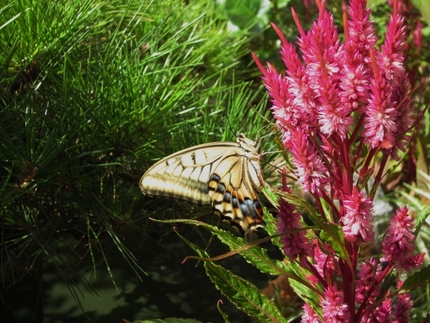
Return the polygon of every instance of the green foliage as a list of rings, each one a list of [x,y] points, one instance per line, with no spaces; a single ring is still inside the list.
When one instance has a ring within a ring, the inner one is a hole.
[[[221,266],[214,264],[209,258],[209,261],[205,261],[204,265],[208,275],[215,285],[235,306],[243,311],[251,317],[261,322],[285,322],[284,318],[275,305],[254,285],[248,281],[232,273]],[[242,254],[248,262],[254,265],[258,265],[261,260],[265,259],[269,262],[274,263],[271,259],[258,251],[251,251],[259,248],[255,247],[245,250]],[[218,232],[220,238],[226,238],[235,245],[238,240],[244,243],[242,239],[231,239],[231,234],[205,224],[201,224],[214,232]],[[209,255],[195,244],[183,238],[199,255],[201,257],[208,259]]]
[[[144,320],[140,320],[129,322],[132,323],[195,323],[202,322],[197,320],[192,319],[174,318],[168,318],[166,319],[162,319]]]
[[[173,220],[154,220],[158,222],[169,223],[183,223],[203,227],[208,230],[232,251],[227,254],[211,258],[205,250],[178,233],[178,234],[199,256],[189,256],[186,260],[196,259],[204,261],[204,265],[208,275],[218,289],[238,308],[252,318],[261,322],[288,322],[287,317],[295,317],[297,309],[293,307],[289,308],[284,312],[274,304],[273,300],[266,297],[255,285],[239,276],[227,269],[214,263],[216,261],[235,254],[239,254],[252,266],[256,268],[262,273],[273,276],[282,275],[289,278],[293,286],[293,281],[297,285],[296,292],[306,298],[313,299],[318,299],[318,291],[313,290],[307,282],[305,277],[309,274],[304,272],[296,263],[288,263],[273,258],[268,254],[267,250],[258,245],[268,239],[266,239],[248,242],[238,236],[201,221],[184,219],[177,219]],[[275,219],[266,212],[265,217],[269,227],[274,224]]]
[[[248,64],[241,61],[248,52],[245,46],[247,38],[240,34],[230,34],[218,18],[212,0],[187,4],[173,0],[144,2],[132,0],[118,0],[103,2],[92,0],[58,2],[21,0],[0,8],[1,88],[5,90],[0,95],[0,153],[2,164],[0,171],[1,228],[2,232],[0,273],[3,286],[8,288],[30,272],[42,272],[44,262],[53,263],[67,282],[88,285],[81,277],[80,269],[91,265],[95,271],[100,260],[110,273],[110,266],[105,255],[112,248],[119,249],[125,260],[139,276],[143,272],[142,265],[137,263],[130,248],[134,242],[125,238],[131,230],[138,231],[140,239],[144,239],[149,212],[138,186],[139,177],[153,161],[176,150],[205,141],[231,139],[230,128],[254,137],[265,121],[255,112],[264,108],[260,93],[250,88]],[[248,122],[242,122],[245,115]]]

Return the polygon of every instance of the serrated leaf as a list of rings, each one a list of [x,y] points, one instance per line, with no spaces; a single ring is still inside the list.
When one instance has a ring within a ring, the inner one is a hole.
[[[409,290],[407,291],[413,290],[419,287],[427,284],[430,283],[430,266],[426,266],[428,267],[423,268],[419,271],[415,273],[411,276],[407,278],[401,287],[401,290]]]
[[[343,234],[341,229],[339,225],[338,225],[328,223],[324,225],[324,230],[320,234],[320,238],[329,245],[333,247],[333,248],[339,256],[341,258],[345,260],[345,261],[349,261],[349,257],[347,251],[345,250],[345,246]]]
[[[265,209],[263,209],[264,213],[264,217],[266,224],[266,225],[264,228],[267,233],[271,236],[275,235],[277,234],[277,230],[276,221],[272,214]],[[271,241],[277,241],[278,243],[274,243],[280,247],[282,246],[279,244],[279,238],[275,238]]]
[[[168,318],[164,319],[160,319],[142,320],[144,321],[138,320],[129,323],[203,323],[203,322],[198,320],[185,318]]]
[[[289,280],[291,286],[294,290],[297,295],[302,299],[307,300],[308,303],[317,304],[319,303],[318,291],[311,288],[311,286],[307,280],[307,278],[310,274],[309,272],[305,272],[303,268],[296,262],[287,264],[289,276],[293,278]],[[319,308],[316,306],[312,308]]]
[[[233,251],[225,256],[229,256],[238,253],[249,263],[258,269],[263,273],[274,275],[280,274],[279,267],[279,261],[271,258],[267,255],[267,251],[255,244],[259,242],[257,241],[250,244],[240,237],[235,236],[230,232],[222,230],[217,227],[200,221],[187,219],[179,219],[175,220],[155,220],[158,222],[170,223],[169,222],[183,223],[201,226],[209,230]],[[221,257],[214,257],[213,260],[222,259]],[[195,250],[196,246],[190,246]]]
[[[305,302],[311,305],[313,309],[319,309],[320,307],[319,299],[317,293],[308,288],[303,284],[294,280],[289,280],[290,284],[294,291],[301,299],[307,301]]]
[[[312,290],[306,279],[307,273],[295,262],[286,264],[285,262],[271,258],[267,255],[267,251],[256,245],[251,246],[241,238],[235,236],[231,233],[220,229],[219,228],[200,221],[187,219],[181,219],[177,220],[157,220],[157,222],[178,222],[195,225],[203,226],[215,235],[224,243],[229,246],[232,252],[219,256],[211,257],[202,249],[177,233],[192,249],[196,251],[205,263],[212,262],[232,255],[238,253],[249,263],[262,272],[271,275],[284,275],[291,280],[303,285],[302,290],[306,289],[305,294],[309,296]],[[316,295],[315,291],[312,292],[315,296]]]
[[[420,230],[422,225],[428,217],[430,214],[430,206],[426,206],[425,208],[418,213],[414,221],[415,227],[414,235],[417,236]]]
[[[238,308],[253,318],[261,322],[286,322],[285,318],[281,314],[278,309],[261,291],[248,281],[236,275],[224,268],[211,262],[205,262],[204,266],[208,275],[218,289]]]
[[[274,304],[258,289],[254,285],[224,268],[215,264],[211,261],[205,261],[204,266],[209,277],[214,283],[217,288],[233,303],[240,309],[252,317],[257,318],[261,322],[286,322]],[[207,258],[210,256],[202,249],[182,236],[177,232],[178,235],[194,250],[202,257]]]

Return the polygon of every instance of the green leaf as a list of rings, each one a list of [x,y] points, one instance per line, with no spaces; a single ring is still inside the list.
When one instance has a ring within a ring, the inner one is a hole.
[[[278,309],[261,291],[248,281],[234,274],[222,267],[211,262],[205,262],[204,265],[208,275],[218,289],[238,308],[253,318],[261,322],[286,322],[286,321]]]
[[[157,319],[143,320],[138,320],[130,322],[131,323],[201,323],[203,322],[194,319],[180,318],[168,318],[164,319]]]
[[[212,232],[213,234],[231,249],[233,253],[238,253],[249,263],[260,270],[263,273],[274,275],[280,274],[280,268],[282,268],[282,261],[277,260],[269,257],[266,250],[256,245],[260,241],[254,241],[251,243],[246,242],[244,239],[235,235],[230,232],[222,230],[217,227],[200,221],[188,219],[178,219],[174,220],[154,220],[154,221],[166,223],[182,223],[201,226]],[[195,245],[191,247],[195,250]]]
[[[285,322],[285,320],[275,305],[254,285],[248,281],[234,274],[228,270],[220,266],[215,264],[211,261],[205,261],[204,266],[209,277],[214,283],[217,288],[233,303],[240,309],[250,316],[261,322]],[[206,251],[205,251],[190,241],[186,239],[177,232],[178,235],[194,250],[203,258],[208,258],[209,256]]]
[[[344,238],[342,230],[339,225],[328,223],[324,225],[324,230],[322,230],[320,234],[320,238],[329,245],[333,247],[333,248],[339,256],[341,258],[348,262],[349,256],[345,248]]]
[[[417,236],[423,224],[430,214],[430,206],[425,206],[416,216],[414,222],[415,226],[415,230],[414,235]]]
[[[231,22],[235,25],[241,29],[245,29],[251,26],[255,22],[258,17],[257,15],[260,9],[262,4],[262,0],[226,0],[224,6],[227,14]]]
[[[271,236],[273,236],[277,234],[278,233],[277,231],[276,220],[270,212],[265,208],[263,210],[264,214],[264,218],[266,223],[266,225],[264,228],[265,231]],[[279,247],[281,250],[282,246],[279,241],[279,237],[276,237],[272,239],[272,243],[273,243]]]
[[[430,8],[428,0],[412,0],[412,2],[416,8],[420,11],[422,18],[427,24],[428,25],[430,25]]]
[[[293,261],[295,262],[290,262],[286,264],[284,263],[285,267],[283,267],[286,276],[289,277],[289,283],[296,293],[301,299],[308,300],[308,304],[309,303],[319,304],[319,294],[322,294],[322,291],[315,290],[313,286],[309,282],[306,278],[310,276],[310,272],[304,270],[298,263],[299,262]]]
[[[251,245],[240,238],[218,228],[200,221],[194,220],[182,219],[180,220],[155,220],[158,222],[177,222],[202,226],[209,230],[215,235],[224,243],[229,246],[232,252],[224,255],[212,257],[192,243],[181,236],[182,239],[204,259],[201,260],[212,261],[219,260],[232,255],[232,253],[239,253],[245,260],[263,273],[274,275],[283,275],[289,278],[291,282],[296,282],[296,284],[302,285],[303,294],[309,297],[317,298],[316,293],[312,288],[306,278],[309,274],[300,267],[297,262],[288,263],[276,259],[272,259],[267,255],[267,251],[257,245]],[[253,243],[258,243],[258,241],[254,241]]]
[[[421,286],[423,286],[429,283],[430,283],[430,266],[427,266],[406,279],[400,289],[401,290],[411,291]]]

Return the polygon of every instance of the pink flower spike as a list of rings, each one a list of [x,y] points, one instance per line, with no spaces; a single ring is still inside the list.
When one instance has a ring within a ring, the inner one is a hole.
[[[343,142],[347,137],[349,127],[353,122],[353,117],[350,115],[352,111],[351,106],[341,104],[341,101],[338,92],[340,91],[326,78],[322,76],[322,81],[320,86],[321,104],[318,110],[320,130],[320,132],[329,137],[335,133]]]
[[[398,130],[398,124],[396,123],[398,116],[398,112],[390,98],[391,96],[392,90],[390,86],[382,76],[371,54],[374,76],[375,77],[372,81],[371,90],[372,92],[366,112],[365,125],[363,136],[368,143],[370,143],[372,148],[377,148],[390,149],[394,146],[395,140],[395,135]]]
[[[302,226],[300,222],[301,217],[301,213],[297,211],[295,206],[282,199],[279,200],[278,223],[277,221],[278,232],[282,234],[280,241],[283,247],[284,254],[288,256],[292,262],[295,260],[297,256],[310,256],[312,253],[310,241],[306,237],[306,230],[301,230]]]
[[[343,76],[340,81],[342,90],[340,93],[342,103],[348,108],[353,111],[358,109],[362,110],[360,103],[364,103],[368,101],[372,76],[371,72],[369,51],[374,47],[377,42],[377,38],[375,34],[374,26],[370,21],[370,9],[366,8],[367,0],[351,0],[348,8],[349,20],[344,23],[345,27],[345,60],[343,68]]]
[[[318,315],[315,313],[316,312],[312,309],[313,308],[306,303],[303,306],[303,314],[301,318],[301,323],[317,323],[321,322]]]
[[[362,263],[359,268],[356,291],[356,301],[359,303],[366,299],[371,303],[373,302],[380,292],[379,286],[377,284],[377,278],[381,270],[381,265],[377,263],[376,259],[371,259]]]
[[[328,171],[321,157],[311,141],[309,139],[299,128],[295,131],[291,130],[291,146],[290,150],[292,154],[296,168],[295,172],[298,179],[298,184],[306,191],[316,192],[324,189],[325,185],[330,181],[328,177]]]
[[[286,129],[286,124],[291,123],[295,124],[295,120],[291,120],[292,118],[292,113],[289,112],[293,104],[290,100],[292,99],[288,91],[289,82],[285,77],[278,73],[274,67],[271,64],[267,63],[267,68],[264,67],[256,55],[252,53],[253,58],[263,75],[262,79],[269,94],[272,98],[273,105],[271,109],[272,109],[274,117],[278,120],[278,125],[281,130],[286,138],[289,138],[289,132],[287,128]]]
[[[272,28],[274,29],[279,38],[280,38],[281,42],[282,45],[289,44],[285,37],[283,33],[276,24],[272,23],[271,24]]]
[[[328,250],[325,252],[323,252],[320,247],[320,243],[316,240],[314,242],[314,266],[320,276],[324,278],[327,282],[331,282],[331,280],[339,274],[338,270],[338,265],[334,257],[334,249],[330,246],[323,246]]]
[[[364,191],[359,192],[356,186],[354,188],[351,196],[345,196],[344,199],[345,214],[341,220],[343,225],[342,229],[346,240],[352,242],[369,242],[373,241],[374,237],[372,222],[372,211],[373,205],[371,200],[369,197],[365,197]]]
[[[302,26],[301,27],[300,21],[298,17],[296,12],[292,6],[291,10],[292,16],[295,23],[298,29],[299,33],[302,39],[303,38],[305,37],[305,33]]]
[[[403,207],[398,209],[391,222],[384,240],[382,243],[382,249],[384,256],[381,260],[391,262],[399,272],[408,272],[421,266],[423,262],[424,254],[413,255],[415,239],[413,232],[414,225],[412,217],[408,213],[407,207]]]
[[[328,287],[325,291],[324,295],[324,299],[322,301],[322,307],[324,322],[329,323],[344,323],[351,322],[350,317],[350,313],[348,312],[348,308],[343,299],[343,293],[336,288],[337,287],[333,285]]]
[[[381,49],[381,52],[377,59],[378,61],[378,66],[380,67],[385,78],[391,82],[392,82],[395,87],[400,82],[402,82],[406,75],[403,63],[404,58],[403,53],[405,46],[405,27],[403,17],[398,14],[392,14],[387,27],[387,32],[384,44]]]
[[[360,66],[360,65],[364,66],[370,63],[369,50],[375,46],[377,42],[374,25],[370,21],[370,16],[371,10],[367,6],[367,0],[351,0],[348,8],[349,10],[349,18],[347,35],[349,36],[346,40],[346,54],[347,56],[346,61],[354,67]]]
[[[415,30],[413,33],[413,39],[414,45],[418,48],[416,49],[420,52],[423,45],[422,40],[423,35],[422,24],[420,20],[418,20],[417,23]]]
[[[374,323],[391,323],[393,322],[391,317],[390,316],[392,312],[391,305],[391,299],[387,299],[382,302],[382,304],[375,309],[370,312],[364,314],[362,320],[359,322]]]
[[[305,74],[303,66],[299,57],[293,45],[287,41],[281,30],[274,24],[272,23],[273,28],[281,40],[281,56],[284,63],[286,67],[286,71],[289,77],[295,79],[298,84]]]
[[[413,304],[412,298],[410,294],[402,294],[397,296],[397,299],[395,304],[394,313],[395,318],[394,323],[409,323],[410,321],[410,315]]]

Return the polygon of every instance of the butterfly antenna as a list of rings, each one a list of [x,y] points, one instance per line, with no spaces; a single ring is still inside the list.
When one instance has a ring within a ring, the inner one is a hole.
[[[232,137],[237,137],[237,133],[234,133],[232,129],[232,126],[229,119],[227,114],[225,112],[222,116],[224,117],[223,121],[225,121],[223,122],[229,126],[227,127],[223,127],[225,128],[229,129],[228,130],[232,135]]]

